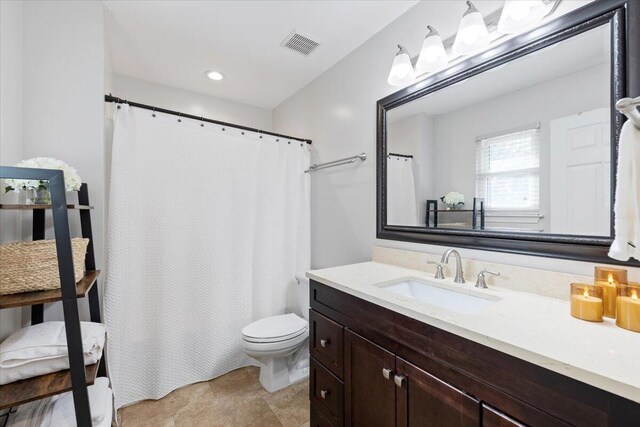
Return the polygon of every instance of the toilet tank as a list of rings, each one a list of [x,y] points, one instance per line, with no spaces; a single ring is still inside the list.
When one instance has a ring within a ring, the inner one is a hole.
[[[296,274],[296,279],[297,283],[296,287],[297,303],[297,309],[304,319],[309,320],[309,300],[310,290],[309,279],[306,277],[304,272],[299,272],[301,273]]]

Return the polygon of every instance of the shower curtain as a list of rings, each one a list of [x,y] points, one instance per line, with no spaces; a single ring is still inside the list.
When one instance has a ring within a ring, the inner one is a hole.
[[[309,167],[309,152],[304,143],[211,124],[122,105],[115,111],[108,227],[108,271],[105,289],[105,320],[108,332],[108,365],[117,407],[145,399],[157,399],[184,385],[216,377],[234,369],[254,363],[241,350],[241,328],[258,318],[295,311],[295,272],[310,269],[310,213],[309,176],[303,172]]]
[[[387,224],[392,225],[418,226],[417,204],[414,178],[413,159],[390,155],[387,159]]]

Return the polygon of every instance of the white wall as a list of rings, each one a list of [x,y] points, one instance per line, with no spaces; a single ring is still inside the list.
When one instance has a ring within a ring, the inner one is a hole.
[[[0,165],[11,165],[21,160],[22,110],[21,74],[22,68],[21,34],[22,18],[22,4],[18,1],[1,1],[0,6]],[[11,242],[21,240],[21,231],[20,227],[21,213],[5,210],[0,210],[0,243]],[[21,309],[0,310],[0,342],[21,325]],[[0,189],[0,194],[5,191]]]
[[[272,110],[235,102],[167,86],[152,82],[114,73],[111,82],[113,95],[125,99],[144,104],[151,105],[213,119],[265,130],[272,130]]]
[[[12,164],[21,159],[39,156],[54,157],[65,161],[76,168],[83,180],[88,183],[91,203],[95,208],[92,212],[94,244],[98,269],[103,266],[104,178],[104,126],[103,122],[104,66],[104,34],[103,7],[101,2],[47,1],[21,2],[21,15],[2,1],[2,54],[3,112],[7,101],[15,110],[8,119],[3,113],[2,164]],[[50,320],[62,319],[61,303],[56,303],[45,306],[45,319]],[[31,239],[31,216],[25,213],[21,237],[26,240]],[[70,221],[74,235],[80,235],[78,211],[69,211]],[[5,134],[5,121],[21,130],[11,131],[11,138]],[[10,79],[11,95],[9,99],[5,98],[5,79]],[[4,156],[15,140],[21,142],[19,150],[11,148],[11,155]],[[87,317],[87,304],[84,299],[80,303],[83,317]],[[48,219],[47,238],[52,237],[54,232]],[[23,310],[23,323],[29,320],[29,310]],[[11,69],[5,76],[5,66]],[[5,50],[5,43],[13,48]],[[19,69],[17,77],[10,77]],[[6,55],[10,55],[10,60],[5,60]]]
[[[320,76],[274,109],[274,129],[279,132],[303,136],[313,140],[312,162],[330,161],[362,152],[367,152],[368,160],[361,164],[330,169],[312,174],[311,185],[312,223],[312,265],[318,268],[366,260],[371,258],[371,247],[375,241],[376,201],[375,193],[376,175],[375,155],[376,133],[376,101],[398,89],[387,84],[388,73],[399,42],[413,52],[419,52],[427,23],[434,26],[444,38],[454,34],[465,6],[461,1],[431,1],[419,3],[368,40]],[[491,13],[502,5],[503,1],[475,2],[482,13]]]
[[[418,4],[378,33],[338,63],[277,107],[274,111],[274,127],[276,131],[304,136],[313,139],[313,161],[328,161],[365,151],[370,158],[362,164],[327,170],[312,174],[312,263],[315,268],[358,262],[371,259],[371,248],[374,243],[388,246],[441,254],[444,248],[440,246],[424,245],[376,239],[376,170],[375,163],[376,101],[397,90],[386,82],[397,43],[403,43],[412,52],[418,52],[423,39],[426,23],[434,26],[445,39],[454,34],[464,7],[461,1],[429,1]],[[461,250],[462,255],[470,258],[580,274],[592,274],[593,264],[474,250]],[[555,17],[581,6],[589,2],[565,0],[559,4]],[[485,15],[503,6],[501,1],[477,1],[476,5]]]

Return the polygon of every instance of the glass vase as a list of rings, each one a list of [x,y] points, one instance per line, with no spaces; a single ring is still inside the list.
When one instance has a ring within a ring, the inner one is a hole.
[[[50,192],[48,187],[42,186],[36,189],[27,190],[25,191],[26,195],[26,204],[51,204],[51,197]]]

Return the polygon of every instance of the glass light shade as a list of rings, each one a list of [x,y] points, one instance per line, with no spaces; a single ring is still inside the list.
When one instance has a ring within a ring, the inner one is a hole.
[[[389,74],[388,81],[389,84],[395,86],[399,86],[411,83],[415,80],[415,72],[408,51],[398,44],[399,50],[395,57]]]
[[[486,25],[482,16],[472,4],[468,2],[469,7],[461,19],[453,46],[453,52],[456,56],[461,55],[467,55],[475,52],[487,47],[490,43],[490,39]]]
[[[447,55],[443,45],[442,39],[436,31],[429,26],[430,33],[425,37],[419,57],[416,66],[416,71],[419,73],[432,72],[440,69],[447,65],[448,61]]]
[[[510,34],[518,32],[531,26],[541,21],[546,14],[547,10],[542,0],[509,0],[505,2],[498,25],[498,32],[505,34]]]

